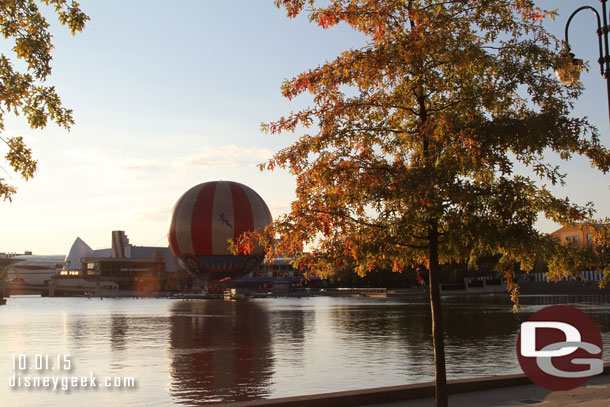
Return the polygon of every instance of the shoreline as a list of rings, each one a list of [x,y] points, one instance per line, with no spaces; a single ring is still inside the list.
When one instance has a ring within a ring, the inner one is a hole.
[[[394,403],[403,403],[407,401],[420,401],[434,397],[434,386],[432,382],[423,383],[334,392],[266,399],[259,399],[246,401],[209,403],[210,406],[237,407],[322,407],[331,406],[341,407],[364,406],[382,406],[389,402],[388,407]],[[538,393],[562,395],[566,397],[573,397],[569,392],[576,392],[584,386],[569,391],[559,392],[553,392],[543,389],[532,383],[530,379],[524,374],[513,374],[515,375],[492,376],[465,379],[447,380],[448,395],[462,395],[472,398],[477,398],[477,393],[493,391],[510,391],[518,388],[524,390],[529,387],[533,387]],[[602,374],[592,377],[588,382],[596,379],[610,382],[610,363],[604,363],[604,370]],[[609,386],[604,386],[608,394],[604,401],[610,397],[610,390]],[[509,402],[509,400],[496,400],[498,401]]]
[[[281,292],[277,293],[270,292],[266,293],[252,293],[241,298],[249,300],[255,299],[336,297],[345,298],[386,298],[390,299],[411,298],[427,299],[429,295],[427,291],[419,290],[390,290],[372,293],[362,292],[358,289],[339,289],[337,290],[316,290]],[[24,291],[17,291],[4,296],[0,295],[0,298],[9,299],[13,297],[30,296],[34,297],[63,298],[131,298],[180,299],[185,300],[228,299],[222,294],[185,293],[167,292],[146,292],[122,290],[98,290],[93,292],[83,293],[63,293],[59,295],[50,296],[45,293]],[[534,290],[524,290],[519,297],[534,297],[538,296],[551,297],[578,296],[597,296],[610,294],[610,290],[568,290],[556,291]],[[499,296],[505,296],[509,299],[509,294],[504,290],[447,290],[441,291],[441,297],[446,298],[454,297]]]

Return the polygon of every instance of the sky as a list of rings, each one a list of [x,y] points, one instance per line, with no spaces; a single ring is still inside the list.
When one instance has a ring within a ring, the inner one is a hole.
[[[279,94],[282,81],[334,58],[340,51],[365,45],[365,37],[343,25],[325,31],[305,18],[289,19],[268,0],[181,0],[177,1],[137,0],[80,0],[81,7],[91,18],[84,31],[73,36],[51,18],[55,47],[53,51],[53,73],[47,84],[55,85],[64,105],[73,110],[76,123],[69,132],[52,125],[41,131],[30,130],[23,117],[7,118],[4,136],[23,136],[40,165],[35,178],[26,182],[13,173],[1,169],[4,178],[19,188],[12,201],[0,201],[0,253],[31,251],[35,254],[66,254],[78,236],[95,249],[110,247],[112,230],[125,230],[132,244],[147,246],[166,246],[168,222],[174,204],[187,189],[200,183],[220,179],[241,182],[256,190],[268,204],[274,217],[287,212],[294,196],[295,180],[286,171],[260,172],[256,165],[297,139],[298,135],[271,135],[260,133],[260,122],[269,122],[312,103],[307,95],[288,101]],[[599,74],[594,14],[583,12],[574,19],[569,36],[576,56],[591,61],[591,70],[583,76],[585,91],[575,107],[574,115],[587,116],[599,129],[603,143],[610,147],[610,128],[604,79]],[[593,171],[585,159],[574,159],[561,165],[568,174],[566,187],[553,187],[553,192],[579,204],[594,201],[599,216],[610,216],[610,176]],[[587,2],[568,0],[537,0],[539,6],[560,11],[556,21],[547,23],[550,31],[561,38],[570,12]],[[538,229],[549,233],[558,227],[550,221],[539,221]]]

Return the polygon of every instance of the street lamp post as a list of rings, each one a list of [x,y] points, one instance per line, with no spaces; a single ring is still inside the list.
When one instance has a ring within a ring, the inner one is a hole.
[[[597,30],[599,49],[599,57],[598,62],[600,66],[600,73],[606,79],[609,111],[609,119],[610,117],[610,66],[609,43],[608,35],[610,31],[608,24],[607,0],[599,0],[602,4],[602,18],[599,13],[593,6],[584,6],[577,9],[573,12],[566,23],[565,32],[565,42],[570,59],[566,65],[556,70],[557,75],[562,83],[567,84],[572,84],[578,81],[582,66],[582,60],[575,58],[571,51],[569,40],[569,26],[575,15],[584,10],[590,10],[595,14],[597,22]]]

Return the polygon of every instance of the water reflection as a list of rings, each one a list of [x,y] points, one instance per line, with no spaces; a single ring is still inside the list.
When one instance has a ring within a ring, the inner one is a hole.
[[[198,405],[213,401],[229,401],[288,396],[432,381],[434,374],[429,305],[426,298],[394,299],[317,297],[313,298],[280,298],[235,302],[216,300],[192,301],[170,300],[118,300],[90,301],[86,299],[38,298],[11,299],[1,311],[0,330],[4,335],[0,347],[0,373],[7,378],[12,372],[10,354],[62,353],[71,355],[76,374],[135,376],[139,387],[133,390],[88,392],[80,391],[64,395],[53,392],[16,390],[3,393],[3,405],[122,405],[133,406]],[[522,312],[512,313],[512,304],[506,296],[442,298],[448,373],[450,379],[521,372],[515,355],[516,339],[520,324],[539,309],[556,304],[572,305],[586,312],[600,327],[606,346],[610,337],[610,296],[521,296]],[[605,360],[610,360],[610,345],[604,349]]]
[[[288,368],[294,371],[304,367],[304,344],[306,340],[306,334],[311,332],[315,323],[315,311],[305,309],[291,308],[283,309],[279,308],[274,310],[265,307],[271,321],[270,327],[273,337],[274,348],[273,351],[278,357],[275,364],[284,362]],[[283,366],[276,366],[276,371],[281,370]]]
[[[526,314],[530,314],[541,308],[541,305],[547,306],[554,305],[570,305],[578,308],[587,314],[598,326],[602,333],[610,332],[610,294],[592,294],[590,295],[574,295],[552,296],[523,296],[521,300],[522,304],[526,304],[524,308],[526,308]]]
[[[447,361],[447,370],[450,378],[484,376],[492,374],[507,374],[520,372],[515,353],[516,339],[521,325],[531,314],[548,305],[568,304],[584,310],[598,325],[603,333],[610,331],[610,315],[608,311],[607,296],[535,296],[522,298],[522,312],[515,314],[512,309],[512,304],[506,296],[468,296],[443,298],[443,323]],[[385,366],[390,373],[384,380],[408,382],[428,381],[433,379],[433,353],[431,333],[431,320],[429,304],[423,300],[389,300],[353,301],[338,300],[328,308],[329,328],[340,334],[332,339],[340,344],[335,352],[346,361],[345,366],[351,370],[350,374],[357,375],[370,369],[376,358],[383,358]],[[362,362],[349,355],[358,355]],[[349,383],[349,378],[345,376],[345,383]],[[333,380],[341,381],[340,375]]]
[[[170,361],[171,386],[170,391],[173,397],[186,402],[200,404],[212,401],[238,401],[269,396],[268,390],[273,372],[273,355],[271,351],[271,338],[268,316],[265,310],[254,302],[200,301],[188,301],[174,303],[171,310]]]
[[[127,348],[128,332],[128,318],[123,315],[115,313],[111,315],[111,333],[110,331],[111,349],[114,351],[123,351]]]

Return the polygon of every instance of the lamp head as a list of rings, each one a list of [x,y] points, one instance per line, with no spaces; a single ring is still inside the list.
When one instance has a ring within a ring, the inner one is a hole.
[[[562,84],[567,85],[575,85],[579,81],[581,72],[583,67],[583,59],[576,59],[574,54],[570,52],[569,46],[565,51],[564,55],[561,59],[561,65],[556,68],[555,71],[557,77]]]

